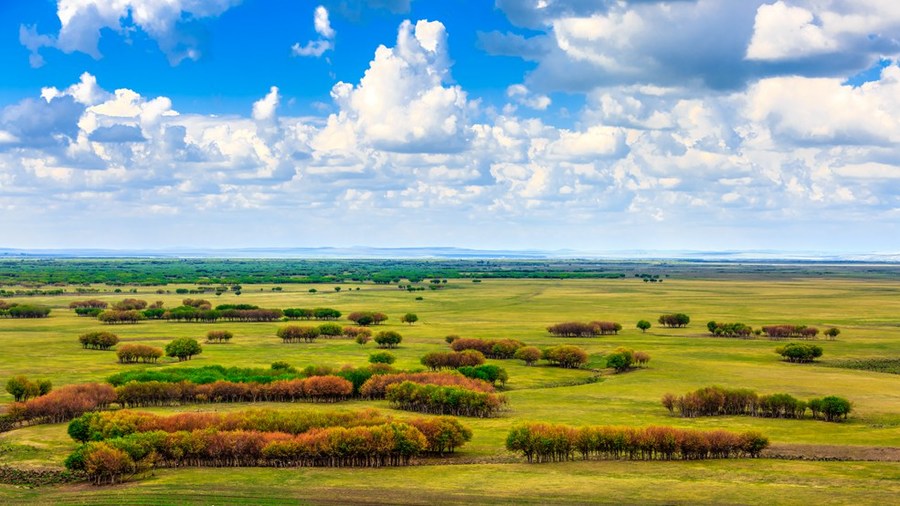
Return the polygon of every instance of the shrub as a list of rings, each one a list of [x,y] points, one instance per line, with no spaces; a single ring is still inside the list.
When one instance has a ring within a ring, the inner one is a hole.
[[[194,356],[202,353],[202,347],[194,338],[182,337],[174,340],[167,344],[165,348],[166,355],[170,357],[177,357],[179,361],[189,360]]]
[[[515,354],[515,358],[524,361],[526,366],[530,366],[535,364],[542,356],[541,350],[536,347],[532,346],[525,346],[517,350]]]
[[[79,341],[85,349],[90,349],[107,350],[116,345],[119,341],[119,337],[115,334],[108,332],[92,332],[80,335],[79,337]]]
[[[164,354],[163,349],[141,344],[126,344],[119,347],[117,351],[117,356],[120,363],[135,363],[139,361],[145,363],[154,363]]]
[[[461,338],[457,335],[448,335],[446,336],[445,337],[445,342],[449,344],[451,344],[455,341]]]
[[[588,361],[588,354],[582,349],[576,346],[566,345],[561,345],[546,349],[542,353],[542,358],[557,366],[565,368],[579,368]]]
[[[395,348],[402,340],[402,336],[395,331],[381,331],[374,337],[374,341],[382,348]]]
[[[633,354],[634,359],[634,363],[641,367],[645,366],[649,362],[651,358],[649,354],[645,352],[637,351]]]
[[[233,337],[233,333],[229,331],[225,330],[210,330],[206,336],[207,342],[214,343],[226,343],[230,341]]]
[[[397,358],[394,355],[388,352],[378,352],[370,355],[368,361],[373,364],[393,364]]]
[[[790,362],[795,363],[809,363],[822,356],[824,350],[819,346],[802,343],[789,343],[776,349],[775,352],[783,357]]]

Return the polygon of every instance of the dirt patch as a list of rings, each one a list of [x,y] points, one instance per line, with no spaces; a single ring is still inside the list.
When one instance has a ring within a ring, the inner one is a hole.
[[[792,444],[773,444],[761,454],[763,458],[774,458],[804,460],[868,461],[893,462],[900,462],[900,448],[894,447],[824,445]]]

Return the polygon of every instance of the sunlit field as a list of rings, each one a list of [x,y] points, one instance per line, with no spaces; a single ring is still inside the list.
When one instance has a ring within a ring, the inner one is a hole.
[[[28,320],[0,319],[0,380],[22,373],[32,379],[50,379],[54,386],[103,380],[115,373],[144,367],[154,369],[219,365],[264,368],[279,360],[301,368],[310,364],[363,366],[375,348],[373,343],[361,346],[348,339],[320,339],[313,343],[283,344],[274,332],[285,323],[179,323],[147,320],[134,325],[103,325],[94,318],[78,317],[67,307],[71,301],[94,297],[113,302],[129,296],[176,307],[184,297],[207,298],[214,304],[245,303],[267,308],[330,307],[343,311],[381,311],[390,319],[375,330],[396,330],[403,336],[394,368],[421,369],[420,357],[428,352],[449,350],[444,337],[514,338],[539,347],[566,343],[583,347],[591,356],[584,369],[568,370],[540,364],[531,368],[516,360],[488,360],[508,371],[508,409],[495,419],[460,418],[474,431],[473,439],[452,457],[423,459],[415,466],[385,469],[282,469],[250,468],[157,470],[117,486],[62,485],[29,489],[0,484],[0,496],[8,501],[63,503],[278,503],[286,501],[317,503],[639,503],[889,503],[900,494],[900,462],[749,460],[682,462],[595,461],[529,465],[503,447],[508,430],[521,422],[536,421],[581,425],[670,426],[707,429],[756,430],[768,435],[774,447],[808,448],[810,458],[829,446],[853,446],[863,455],[874,447],[900,448],[900,375],[828,366],[843,359],[900,358],[900,280],[800,277],[791,279],[666,279],[664,283],[644,283],[634,278],[602,280],[450,280],[443,289],[412,292],[370,283],[331,285],[283,285],[275,292],[272,285],[244,285],[242,294],[177,295],[177,285],[138,288],[138,293],[114,293],[106,286],[100,294],[9,299],[51,306],[50,318]],[[709,385],[753,389],[762,394],[781,392],[803,399],[837,394],[854,403],[850,418],[842,423],[732,416],[689,419],[671,416],[659,401],[666,392],[680,394]],[[708,320],[744,323],[753,326],[787,323],[842,329],[836,340],[817,339],[825,354],[814,364],[787,364],[773,350],[780,344],[765,338],[743,339],[710,337],[705,325]],[[202,338],[212,329],[231,330],[235,336],[228,344],[204,344],[203,353],[181,364],[168,357],[150,366],[118,364],[114,351],[83,350],[76,338],[94,329],[116,332],[124,343],[138,342],[161,347],[176,337]],[[76,445],[66,434],[66,424],[23,427],[0,435],[0,465],[59,467]],[[613,320],[625,328],[617,335],[586,338],[554,338],[544,329],[555,322]],[[400,420],[416,414],[392,409],[386,401],[354,401],[337,404],[256,403],[274,409],[330,410],[374,407]],[[621,346],[651,354],[648,366],[617,375],[605,367],[604,355]],[[155,412],[246,409],[248,403],[191,405],[149,409]],[[689,314],[692,322],[685,328],[664,328],[655,322],[660,314],[677,312]],[[402,314],[417,313],[419,320],[411,325],[400,322]],[[654,324],[645,334],[634,326],[641,318]],[[0,396],[4,404],[13,398],[4,392]]]

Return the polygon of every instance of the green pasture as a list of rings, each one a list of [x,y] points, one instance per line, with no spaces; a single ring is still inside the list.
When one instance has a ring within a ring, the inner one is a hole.
[[[207,503],[217,491],[228,502],[252,504],[283,501],[337,503],[556,502],[769,504],[774,503],[889,503],[900,494],[900,463],[774,461],[638,462],[582,462],[526,466],[502,448],[509,427],[527,420],[574,424],[665,425],[762,431],[776,444],[844,445],[900,447],[900,375],[781,362],[772,340],[715,338],[707,336],[706,321],[742,322],[754,326],[787,323],[842,329],[837,341],[817,340],[824,349],[823,362],[855,359],[900,357],[900,280],[800,277],[791,279],[666,279],[664,283],[645,283],[633,278],[609,280],[486,280],[481,283],[452,279],[444,289],[412,292],[370,283],[331,285],[284,285],[278,293],[269,285],[245,285],[242,294],[175,295],[176,286],[138,288],[138,293],[22,298],[12,300],[52,306],[50,318],[37,320],[0,319],[0,381],[16,374],[51,379],[54,385],[103,380],[113,373],[142,365],[118,365],[114,351],[82,350],[76,336],[92,330],[112,330],[126,342],[139,342],[162,347],[175,336],[202,338],[211,329],[229,329],[236,335],[229,344],[204,345],[204,352],[187,363],[163,361],[154,368],[212,365],[265,367],[277,360],[296,365],[363,365],[376,347],[341,339],[321,339],[311,344],[283,344],[274,331],[284,323],[174,323],[147,321],[134,325],[107,326],[66,309],[70,301],[96,297],[113,302],[129,296],[176,307],[184,297],[205,298],[216,304],[247,303],[274,308],[332,307],[343,312],[382,311],[391,318],[373,330],[398,330],[404,337],[394,367],[415,369],[424,353],[448,349],[443,337],[513,338],[541,347],[565,343],[583,346],[592,356],[589,368],[603,368],[602,355],[622,345],[651,354],[649,367],[615,376],[605,369],[599,382],[583,384],[595,371],[523,366],[518,360],[490,361],[508,369],[509,411],[495,419],[464,419],[474,430],[474,438],[456,457],[409,468],[370,470],[334,469],[193,469],[156,471],[152,477],[114,488],[71,486],[26,490],[0,484],[0,497],[14,501],[60,503]],[[737,417],[686,419],[671,417],[658,401],[667,391],[678,394],[711,384],[751,388],[761,393],[785,392],[803,399],[835,394],[852,400],[855,411],[846,423]],[[58,466],[74,446],[61,424],[22,428],[0,436],[0,464]],[[572,320],[606,320],[620,322],[625,329],[617,336],[572,339],[551,337],[544,329],[548,324]],[[277,409],[317,409],[376,407],[400,419],[414,415],[390,409],[386,401],[333,404],[266,404]],[[693,320],[686,329],[664,329],[655,323],[660,313],[687,312]],[[158,409],[154,411],[245,409],[249,405],[221,404]],[[412,326],[399,322],[404,313],[415,312],[420,320]],[[640,318],[654,323],[645,334],[634,326]],[[0,402],[12,399],[3,391]]]

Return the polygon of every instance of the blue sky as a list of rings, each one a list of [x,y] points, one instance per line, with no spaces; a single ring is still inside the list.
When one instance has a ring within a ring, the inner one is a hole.
[[[4,247],[128,248],[302,246],[439,246],[598,250],[645,249],[760,249],[897,252],[900,246],[900,7],[888,0],[701,0],[624,2],[597,0],[341,0],[316,2],[296,0],[13,0],[0,3],[0,219]]]

